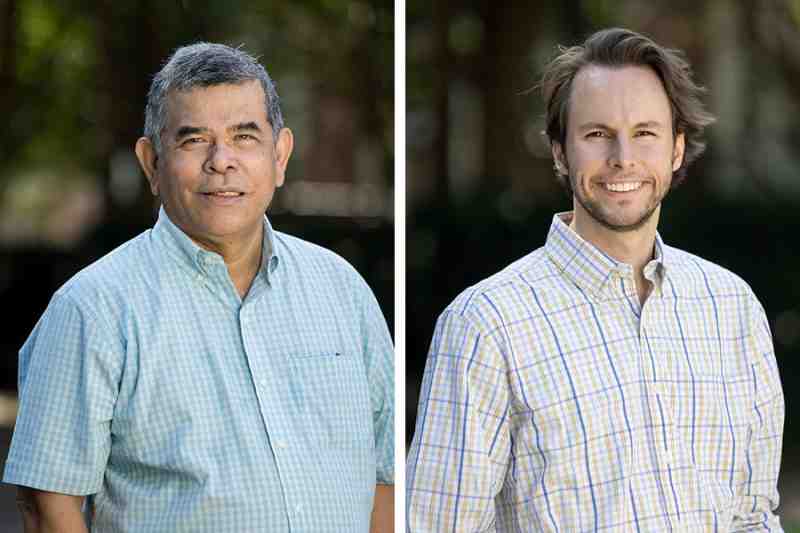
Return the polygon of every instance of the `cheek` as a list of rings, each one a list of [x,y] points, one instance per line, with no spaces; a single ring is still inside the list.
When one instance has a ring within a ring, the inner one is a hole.
[[[257,147],[252,146],[241,148],[236,155],[239,164],[251,169],[261,168],[269,161],[270,151],[261,146]]]
[[[255,183],[256,187],[262,190],[272,190],[275,186],[275,182],[277,175],[277,170],[275,165],[269,161],[268,161],[262,159],[250,161],[247,167],[247,172],[252,178]]]
[[[654,178],[655,182],[655,193],[658,194],[669,189],[671,182],[672,172],[670,164],[665,166],[663,160],[644,161],[643,165],[643,169],[646,174]]]
[[[669,168],[671,171],[673,158],[673,148],[670,143],[653,144],[642,147],[642,158],[647,161],[650,166],[657,168]]]
[[[575,169],[571,174],[571,181],[573,192],[577,191],[582,194],[591,194],[590,187],[590,180],[591,174],[587,174],[587,173],[580,169]]]
[[[182,157],[174,158],[165,168],[165,173],[171,184],[171,188],[180,189],[193,188],[197,186],[200,181],[202,163],[202,159],[198,157]]]
[[[579,141],[573,141],[567,151],[567,157],[570,170],[574,172],[581,171],[585,173],[591,173],[601,169],[605,164],[608,159],[607,147],[602,143],[598,142],[594,143],[583,143]]]

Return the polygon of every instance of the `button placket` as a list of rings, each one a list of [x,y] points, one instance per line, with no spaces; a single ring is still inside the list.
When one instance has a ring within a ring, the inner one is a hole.
[[[196,280],[205,284],[208,285],[209,281],[211,262],[209,258],[201,252],[197,257],[197,264],[198,272],[196,276]]]
[[[669,441],[664,439],[663,433],[667,428],[661,428],[661,421],[666,427],[668,418],[665,412],[662,418],[662,413],[664,405],[663,399],[665,394],[664,380],[659,378],[650,360],[650,348],[648,340],[648,333],[650,329],[650,318],[652,305],[648,305],[649,297],[642,306],[641,310],[639,336],[639,344],[642,357],[647,359],[645,363],[646,373],[646,391],[651,419],[654,423],[658,421],[658,430],[654,436],[659,460],[668,464],[670,464],[669,449],[665,447]]]
[[[639,335],[639,346],[646,369],[644,373],[645,385],[645,393],[647,397],[647,406],[650,416],[652,447],[656,464],[652,466],[659,471],[657,483],[662,500],[667,507],[670,521],[675,520],[675,510],[673,501],[668,496],[670,483],[668,471],[674,462],[672,457],[670,419],[664,400],[666,382],[650,361],[650,350],[654,348],[648,340],[648,336],[651,330],[653,308],[647,298],[641,308]],[[653,357],[657,357],[658,351],[654,350]]]
[[[253,344],[252,328],[257,327],[258,321],[254,306],[243,304],[239,310],[240,332],[256,393],[256,399],[263,423],[265,444],[272,450],[287,510],[295,522],[301,521],[298,508],[292,505],[292,499],[298,495],[291,473],[297,458],[290,446],[292,439],[292,431],[285,421],[275,414],[283,408],[279,406],[281,399],[275,396],[280,394],[274,385],[281,382],[279,369],[263,358],[253,356],[258,350]]]

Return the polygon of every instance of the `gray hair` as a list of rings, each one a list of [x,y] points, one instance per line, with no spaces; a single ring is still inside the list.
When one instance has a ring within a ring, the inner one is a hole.
[[[265,96],[265,103],[268,120],[272,127],[274,140],[277,141],[278,134],[284,125],[277,92],[274,83],[263,66],[252,56],[243,50],[216,43],[199,42],[194,44],[178,48],[154,77],[148,92],[145,113],[144,135],[151,140],[157,154],[161,153],[161,134],[165,126],[167,111],[167,96],[174,91],[183,92],[199,87],[206,87],[224,84],[236,84],[257,80],[261,83]]]

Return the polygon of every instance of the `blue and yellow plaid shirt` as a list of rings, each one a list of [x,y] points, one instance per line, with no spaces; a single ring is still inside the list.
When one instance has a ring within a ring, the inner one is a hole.
[[[746,283],[725,269],[656,240],[654,258],[643,272],[655,287],[640,307],[631,266],[613,260],[567,228],[567,214],[555,216],[545,246],[461,294],[440,316],[431,345],[420,400],[416,431],[407,463],[407,515],[409,532],[676,532],[781,531],[778,519],[772,512],[778,504],[777,484],[783,431],[784,402],[768,325],[763,309]]]
[[[364,532],[368,532],[375,483],[393,483],[393,348],[382,314],[368,286],[348,264],[330,251],[272,230],[266,218],[262,266],[243,302],[232,283],[221,256],[201,249],[173,225],[162,210],[157,225],[76,275],[58,291],[20,353],[20,409],[4,476],[4,482],[73,495],[92,495],[94,532]]]

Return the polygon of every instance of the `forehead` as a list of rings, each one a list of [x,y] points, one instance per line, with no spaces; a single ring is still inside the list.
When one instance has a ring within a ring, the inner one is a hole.
[[[189,125],[203,127],[221,126],[253,121],[259,124],[266,124],[268,120],[266,108],[266,97],[260,82],[255,80],[234,84],[222,84],[205,87],[197,87],[184,91],[171,91],[167,98],[167,113],[166,128]]]
[[[653,121],[671,125],[671,110],[669,100],[661,80],[652,68],[644,66],[632,66],[612,67],[596,65],[588,65],[580,70],[573,81],[568,110],[568,124],[579,126],[583,123],[592,122],[620,127]]]

